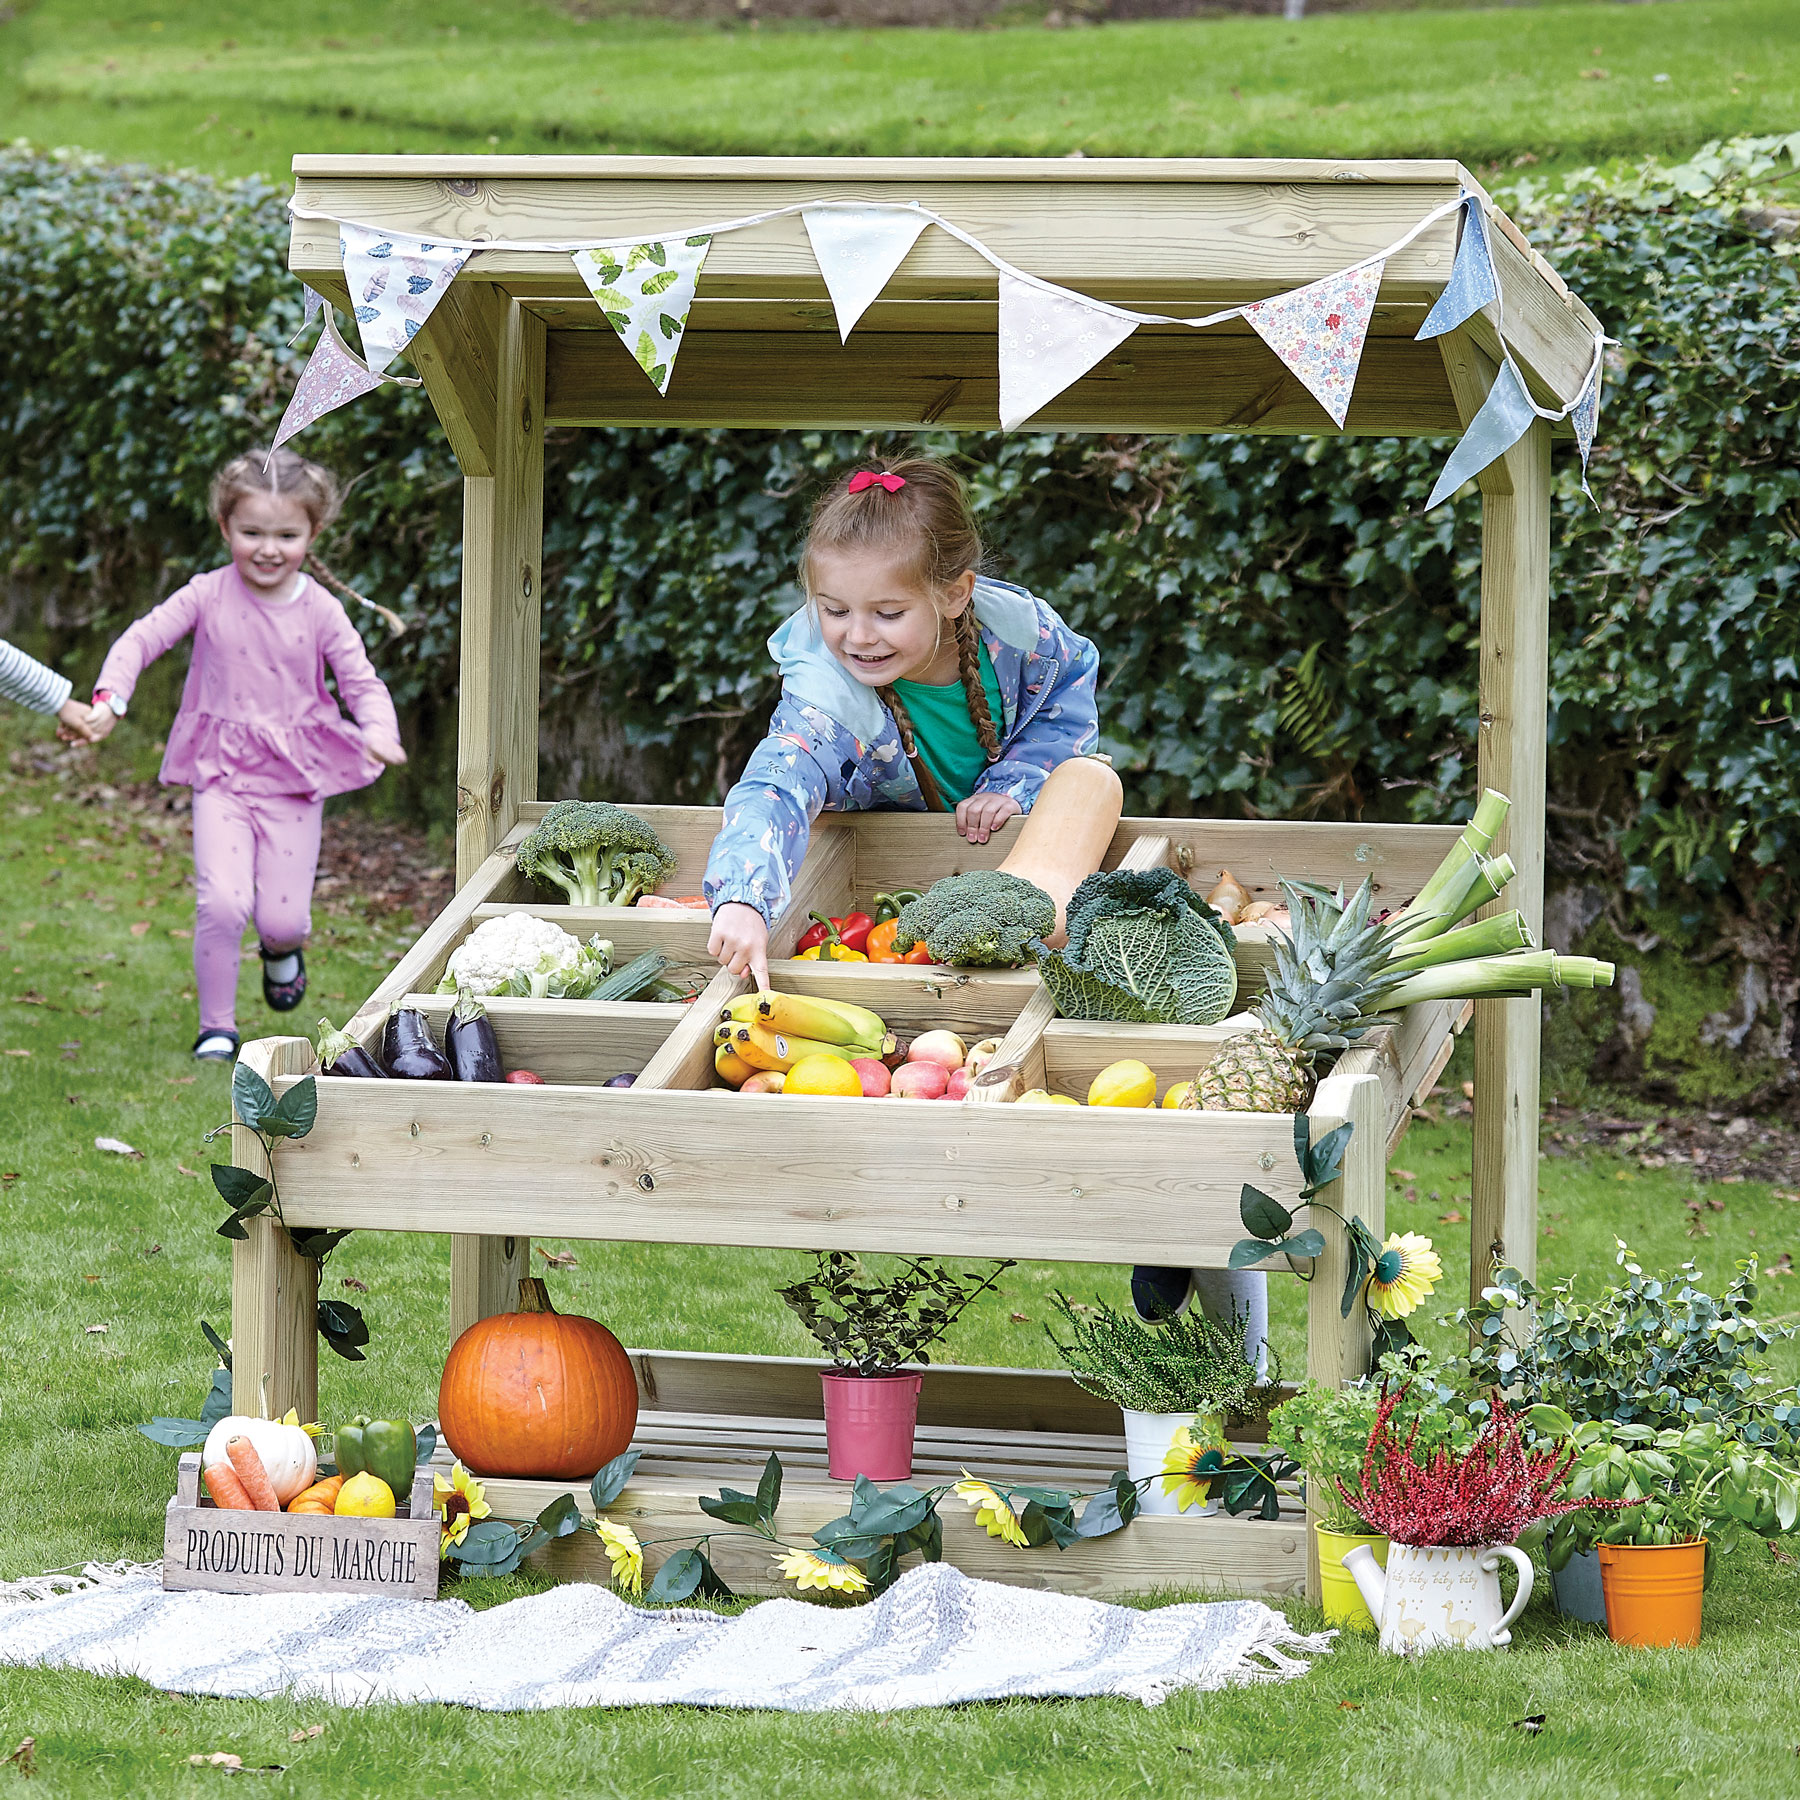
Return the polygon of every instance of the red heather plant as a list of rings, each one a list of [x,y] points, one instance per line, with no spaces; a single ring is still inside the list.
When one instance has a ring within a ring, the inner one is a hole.
[[[1399,1543],[1415,1546],[1480,1546],[1508,1543],[1535,1521],[1609,1502],[1557,1498],[1576,1455],[1573,1446],[1562,1452],[1528,1450],[1523,1443],[1519,1420],[1496,1391],[1492,1398],[1493,1410],[1472,1442],[1461,1450],[1442,1445],[1423,1465],[1413,1455],[1420,1424],[1416,1420],[1403,1441],[1391,1423],[1411,1384],[1384,1389],[1365,1451],[1359,1485],[1352,1487],[1339,1478],[1335,1484],[1347,1505],[1372,1528]]]

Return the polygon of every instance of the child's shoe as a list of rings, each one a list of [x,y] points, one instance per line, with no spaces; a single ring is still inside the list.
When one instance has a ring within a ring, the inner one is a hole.
[[[234,1030],[208,1029],[203,1028],[196,1038],[192,1053],[194,1059],[229,1063],[235,1060],[240,1044],[240,1035]]]
[[[1133,1306],[1139,1318],[1146,1323],[1157,1323],[1174,1317],[1186,1309],[1193,1292],[1192,1271],[1185,1268],[1138,1266],[1132,1270],[1130,1289]]]
[[[300,949],[272,953],[264,946],[258,945],[262,961],[262,988],[266,1004],[276,1012],[290,1012],[300,1005],[307,991],[307,981],[303,953]]]

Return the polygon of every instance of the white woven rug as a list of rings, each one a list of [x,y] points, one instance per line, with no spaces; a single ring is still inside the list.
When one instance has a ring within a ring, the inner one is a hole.
[[[13,1584],[0,1607],[0,1664],[33,1664],[139,1677],[164,1690],[229,1697],[300,1697],[347,1705],[381,1701],[433,1701],[492,1711],[673,1704],[797,1711],[883,1711],[1017,1697],[1123,1696],[1154,1706],[1174,1692],[1301,1676],[1332,1637],[1295,1634],[1279,1613],[1255,1601],[1176,1605],[1143,1611],[975,1580],[942,1563],[915,1568],[877,1602],[841,1609],[790,1600],[766,1601],[731,1619],[700,1610],[643,1611],[600,1586],[572,1584],[478,1612],[461,1602],[279,1594],[252,1597],[162,1592],[158,1566],[88,1567],[77,1590],[48,1596],[47,1582]]]

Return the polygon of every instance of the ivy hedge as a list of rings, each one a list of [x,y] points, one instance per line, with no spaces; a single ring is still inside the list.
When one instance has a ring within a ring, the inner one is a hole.
[[[1800,279],[1790,211],[1799,135],[1712,146],[1689,163],[1509,195],[1509,208],[1615,335],[1588,504],[1570,450],[1557,451],[1552,580],[1550,768],[1555,866],[1596,894],[1612,929],[1689,948],[1728,924],[1753,935],[1774,987],[1758,1048],[1791,1064],[1800,922],[1800,495]],[[968,468],[1001,571],[1041,591],[1103,649],[1102,728],[1136,808],[1149,812],[1441,819],[1467,809],[1474,782],[1479,501],[1472,489],[1429,516],[1421,504],[1449,446],[1441,441],[1077,436],[924,433]],[[286,272],[283,200],[269,187],[14,150],[0,151],[0,517],[16,614],[36,609],[69,673],[90,679],[102,637],[216,555],[203,499],[210,470],[245,443],[267,441],[297,371],[298,288]],[[796,538],[816,482],[872,444],[850,433],[600,430],[557,435],[548,448],[544,604],[547,790],[602,781],[622,795],[711,799],[734,774],[774,696],[762,639],[790,607]],[[413,801],[446,818],[452,803],[443,746],[454,728],[459,478],[422,395],[391,388],[321,422],[300,445],[354,480],[351,502],[323,552],[336,570],[413,621],[398,641],[365,619],[371,647],[425,749]]]

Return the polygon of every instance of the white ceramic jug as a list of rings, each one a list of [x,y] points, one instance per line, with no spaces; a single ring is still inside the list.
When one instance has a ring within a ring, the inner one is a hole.
[[[1365,1544],[1345,1554],[1342,1565],[1353,1577],[1379,1628],[1381,1650],[1407,1655],[1448,1645],[1474,1650],[1505,1647],[1511,1642],[1509,1627],[1529,1602],[1534,1580],[1531,1558],[1514,1546],[1412,1546],[1393,1541],[1389,1547],[1385,1573]],[[1511,1607],[1503,1610],[1497,1570],[1503,1557],[1512,1560],[1519,1572],[1518,1589]]]

